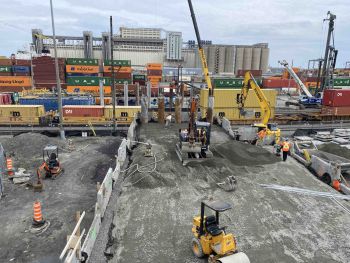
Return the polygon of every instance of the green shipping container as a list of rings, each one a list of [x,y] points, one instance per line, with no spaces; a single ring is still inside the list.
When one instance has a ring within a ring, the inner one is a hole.
[[[115,84],[124,84],[125,80],[128,84],[131,84],[131,79],[115,79]],[[105,86],[110,86],[111,84],[111,78],[105,78]]]
[[[106,86],[107,78],[95,77],[89,77],[81,76],[83,77],[78,76],[80,77],[67,77],[67,85],[70,86],[99,86],[99,82],[101,78]]]
[[[339,79],[335,79],[333,80],[334,86],[350,86],[350,78],[337,78]]]
[[[133,80],[141,80],[145,81],[146,80],[146,76],[145,75],[137,74],[138,75],[133,75]]]
[[[67,58],[66,60],[66,64],[69,65],[85,65],[94,66],[98,66],[98,59],[94,59],[78,58]]]
[[[130,67],[131,65],[131,60],[113,60],[113,65],[116,66]],[[104,66],[111,66],[111,60],[104,60]]]
[[[12,71],[11,68],[11,66],[0,66],[0,73],[8,73]]]
[[[243,84],[243,78],[231,78],[229,79],[214,79],[214,87],[217,88],[242,88]],[[258,85],[261,86],[262,84],[262,79],[256,79]]]

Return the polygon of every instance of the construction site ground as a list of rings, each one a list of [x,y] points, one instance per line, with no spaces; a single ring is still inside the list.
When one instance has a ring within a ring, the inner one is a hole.
[[[49,144],[57,145],[59,149],[59,159],[65,171],[56,180],[48,179],[44,180],[44,191],[40,193],[34,193],[33,188],[26,185],[15,185],[8,179],[4,177],[4,191],[6,195],[0,201],[1,210],[0,215],[0,262],[33,263],[53,263],[60,262],[59,255],[66,243],[67,237],[72,231],[75,225],[75,211],[87,212],[81,228],[89,228],[93,218],[96,200],[96,183],[102,181],[109,167],[115,167],[115,155],[121,141],[114,137],[90,137],[86,138],[72,137],[73,147],[68,147],[67,143],[56,137],[48,137],[42,134],[26,133],[14,137],[10,136],[0,136],[0,141],[6,152],[12,154],[15,168],[24,167],[31,175],[36,175],[36,170],[42,162],[42,148]],[[33,204],[34,200],[40,200],[42,207],[43,218],[50,222],[49,228],[40,235],[33,234],[31,230],[33,215]]]
[[[105,240],[111,247],[108,262],[118,263],[157,262],[161,263],[174,262],[206,262],[206,259],[196,259],[191,250],[192,231],[192,217],[199,214],[201,201],[212,198],[223,200],[232,204],[233,209],[223,213],[220,224],[228,226],[227,230],[236,236],[239,250],[246,253],[252,263],[273,262],[285,263],[304,262],[350,262],[350,215],[330,199],[262,188],[259,184],[273,184],[303,188],[317,191],[337,193],[335,190],[321,182],[303,166],[290,157],[284,162],[268,151],[262,148],[234,141],[218,127],[212,127],[211,149],[215,157],[200,163],[191,163],[186,166],[182,165],[175,151],[175,145],[178,141],[178,131],[181,126],[173,124],[168,130],[159,124],[148,124],[141,127],[140,134],[140,141],[154,143],[152,150],[156,157],[144,157],[145,145],[140,145],[133,150],[128,171],[121,174],[124,180],[117,185],[122,190],[116,202],[110,203],[108,209],[113,209],[114,217],[109,240]],[[223,181],[232,174],[237,180],[236,190],[228,193],[215,184]],[[347,202],[339,200],[345,207],[350,208]],[[101,250],[100,258],[105,258]]]

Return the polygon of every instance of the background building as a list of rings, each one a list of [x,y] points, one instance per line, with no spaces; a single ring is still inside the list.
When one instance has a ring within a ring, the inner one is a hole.
[[[119,34],[113,35],[114,46],[113,55],[115,59],[124,59],[131,60],[133,67],[143,67],[148,63],[161,63],[166,67],[176,67],[180,64],[185,68],[201,68],[201,63],[196,43],[193,40],[183,43],[181,32],[166,32],[165,37],[162,37],[162,30],[149,28],[131,28],[121,27]],[[267,43],[260,43],[252,45],[221,45],[215,44],[207,40],[203,42],[204,49],[208,62],[209,71],[214,74],[228,73],[233,74],[240,70],[260,70],[264,73],[268,70],[269,48]],[[96,37],[89,31],[84,31],[82,36],[57,36],[58,57],[68,58],[73,57],[107,59],[110,57],[110,37],[108,32],[104,32],[101,37]],[[33,41],[32,46],[37,54],[41,54],[43,50],[47,50],[53,53],[53,43],[52,36],[44,35],[41,29],[32,29],[32,36]]]

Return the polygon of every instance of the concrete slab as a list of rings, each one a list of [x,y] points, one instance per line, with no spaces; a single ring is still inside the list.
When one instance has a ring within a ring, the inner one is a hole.
[[[260,188],[259,184],[275,184],[305,188],[318,191],[337,192],[317,179],[308,170],[291,158],[286,162],[282,162],[269,152],[261,148],[233,141],[219,128],[214,127],[212,135],[212,147],[214,158],[205,163],[195,164],[183,167],[180,163],[174,150],[179,126],[174,125],[168,130],[157,124],[149,124],[141,128],[141,140],[157,144],[152,148],[156,155],[156,159],[143,156],[144,149],[141,145],[133,151],[131,165],[138,164],[138,172],[135,166],[125,173],[125,180],[122,184],[122,192],[117,201],[111,208],[115,212],[113,235],[114,257],[107,262],[130,262],[206,262],[206,259],[198,260],[193,256],[190,246],[192,236],[191,229],[193,216],[198,215],[201,201],[208,198],[221,199],[232,203],[233,209],[223,214],[221,223],[228,226],[227,231],[234,233],[237,239],[239,250],[246,252],[252,262],[347,262],[350,257],[348,230],[350,226],[350,215],[331,200],[323,198],[300,195]],[[225,192],[215,184],[230,175],[234,175],[238,183],[235,192]],[[340,201],[345,207],[350,208],[346,202]]]

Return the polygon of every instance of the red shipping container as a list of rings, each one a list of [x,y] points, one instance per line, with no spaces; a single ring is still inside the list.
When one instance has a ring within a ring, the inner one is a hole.
[[[15,61],[15,65],[22,66],[31,66],[31,60],[17,59]]]
[[[333,107],[323,106],[321,111],[321,115],[334,116],[350,116],[350,106],[346,107]]]
[[[76,105],[78,106],[63,106],[63,116],[66,117],[102,117],[104,113],[104,107],[102,106],[80,106]]]
[[[114,74],[116,79],[131,79],[132,76],[131,73],[116,73]],[[104,73],[104,77],[112,77],[112,73],[110,72],[104,72],[103,75]]]
[[[350,107],[350,90],[340,89],[327,89],[324,91],[323,98],[323,104],[324,106],[339,107]]]
[[[13,65],[12,60],[10,59],[0,59],[0,65],[5,66],[9,66]]]
[[[235,77],[244,77],[247,71],[250,71],[253,76],[256,77],[261,77],[262,75],[262,70],[238,70],[237,72],[237,76]]]
[[[264,79],[263,82],[263,87],[266,88],[280,88],[287,87],[296,88],[297,86],[295,80],[291,79],[278,79],[273,78],[269,79]]]
[[[1,86],[0,88],[0,92],[20,92],[24,90],[29,90],[33,88],[31,86],[27,86],[23,87],[22,86],[18,87],[8,86]]]
[[[150,76],[162,76],[162,70],[154,70],[148,69],[147,71],[147,75]]]

